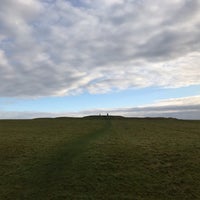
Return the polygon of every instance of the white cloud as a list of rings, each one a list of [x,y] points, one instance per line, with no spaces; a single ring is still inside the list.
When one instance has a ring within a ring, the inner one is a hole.
[[[152,106],[195,106],[200,105],[200,96],[197,95],[197,96],[184,97],[180,98],[173,98],[165,100],[161,100],[151,105]],[[149,104],[148,107],[150,106]]]
[[[0,9],[0,97],[29,97],[69,95],[87,91],[91,93],[104,93],[113,90],[121,90],[129,88],[154,86],[163,87],[179,87],[200,84],[199,76],[200,72],[200,42],[199,38],[200,30],[200,4],[198,0],[183,0],[169,1],[149,0],[145,1],[139,0],[124,0],[86,1],[80,0],[74,1],[58,0],[54,1],[30,0],[2,0]]]

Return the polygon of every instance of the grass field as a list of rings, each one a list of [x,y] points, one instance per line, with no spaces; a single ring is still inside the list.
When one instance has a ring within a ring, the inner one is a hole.
[[[44,119],[26,120],[0,120],[0,200],[60,200],[64,199],[75,200],[127,200],[193,200],[200,199],[200,121],[187,121],[171,119],[140,119],[118,118],[109,118],[98,117],[94,118],[85,118],[81,119],[75,118]]]

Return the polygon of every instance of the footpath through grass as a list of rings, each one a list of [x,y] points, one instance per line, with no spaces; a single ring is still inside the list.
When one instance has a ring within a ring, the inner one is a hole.
[[[8,120],[0,121],[0,200],[53,200],[106,199],[156,200],[181,199],[186,199],[191,200],[200,199],[200,121],[185,121],[170,119],[159,119],[93,118],[79,119],[62,118],[58,119],[16,120]]]

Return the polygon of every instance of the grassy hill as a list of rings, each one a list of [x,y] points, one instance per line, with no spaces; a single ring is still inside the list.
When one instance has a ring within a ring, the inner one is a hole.
[[[96,117],[76,118],[40,119],[32,120],[0,120],[0,200],[74,200],[99,200],[123,199],[138,200],[191,200],[200,199],[200,121],[187,121],[171,119],[152,119],[110,118],[100,118]]]

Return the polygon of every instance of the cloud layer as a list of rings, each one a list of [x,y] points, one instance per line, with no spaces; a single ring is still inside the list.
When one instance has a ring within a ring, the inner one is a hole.
[[[87,115],[94,115],[94,113],[101,113],[105,114],[108,113],[112,115],[120,115],[130,117],[172,117],[180,119],[190,119],[194,120],[195,119],[199,119],[200,121],[200,96],[190,96],[192,97],[177,98],[171,99],[167,99],[156,102],[154,104],[141,106],[130,108],[125,108],[105,109],[100,109],[88,111],[84,111],[80,113],[82,116]]]
[[[172,99],[168,99],[156,102],[154,104],[141,106],[140,107],[126,108],[105,109],[101,109],[85,110],[78,112],[65,112],[61,113],[35,112],[11,112],[1,111],[0,114],[0,119],[27,119],[45,117],[59,117],[63,116],[68,117],[66,116],[77,117],[81,117],[89,115],[98,115],[100,114],[105,115],[109,112],[109,115],[119,115],[129,117],[171,117],[181,119],[200,120],[200,96],[193,96],[189,97]]]
[[[200,4],[198,0],[178,0],[172,1],[148,0],[144,1],[140,0],[78,0],[74,1],[58,0],[1,0],[0,13],[0,97],[26,97],[59,96],[75,94],[87,91],[91,93],[104,93],[114,90],[121,90],[129,88],[154,86],[163,87],[179,87],[200,84],[200,39]]]

